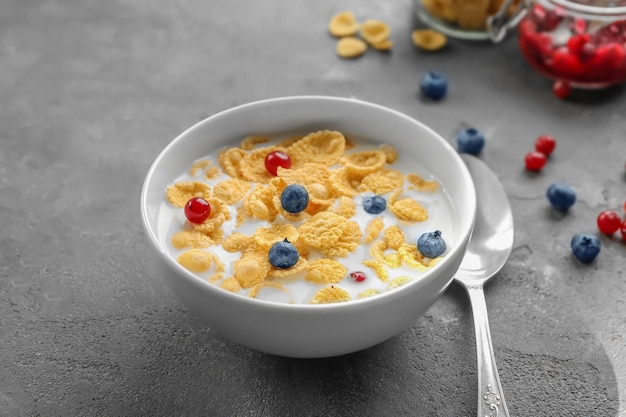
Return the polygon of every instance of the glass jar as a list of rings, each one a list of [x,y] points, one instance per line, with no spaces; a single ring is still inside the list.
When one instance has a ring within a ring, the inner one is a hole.
[[[518,42],[523,55],[532,67],[540,73],[552,79],[568,83],[574,88],[595,89],[608,87],[626,81],[626,0],[615,1],[601,0],[535,0],[527,5],[528,10],[525,16],[518,24]]]
[[[519,12],[525,10],[523,6],[523,0],[414,0],[417,15],[421,21],[428,26],[441,32],[451,37],[468,40],[490,40],[496,42],[502,39],[495,39],[494,32],[490,31],[491,20],[497,17],[502,24],[498,24],[499,33],[503,35],[507,28],[514,27],[524,14]]]

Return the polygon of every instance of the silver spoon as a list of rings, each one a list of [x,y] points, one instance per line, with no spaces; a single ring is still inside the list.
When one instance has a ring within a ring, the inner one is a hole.
[[[477,347],[478,403],[478,417],[509,417],[509,415],[498,374],[493,350],[483,287],[488,280],[501,270],[509,258],[513,245],[514,230],[512,212],[506,192],[495,174],[481,161],[473,156],[462,154],[461,156],[470,172],[476,188],[477,200],[477,210],[475,227],[460,267],[455,276],[455,281],[465,287],[471,302]]]

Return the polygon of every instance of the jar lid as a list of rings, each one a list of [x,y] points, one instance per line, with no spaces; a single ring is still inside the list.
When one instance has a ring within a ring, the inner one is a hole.
[[[581,15],[581,17],[590,18],[590,17],[599,19],[608,18],[613,19],[618,16],[624,16],[626,19],[626,1],[624,0],[617,1],[613,0],[539,0],[539,2],[546,5],[559,6],[567,10]]]

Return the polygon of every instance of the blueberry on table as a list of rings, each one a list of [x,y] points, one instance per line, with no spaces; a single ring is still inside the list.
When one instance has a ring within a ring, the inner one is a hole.
[[[268,257],[270,264],[274,267],[284,269],[294,266],[299,261],[299,253],[295,246],[286,239],[283,241],[274,243],[268,253]]]
[[[446,244],[444,240],[441,236],[441,232],[437,230],[433,232],[428,232],[421,235],[420,236],[417,241],[417,247],[419,252],[424,256],[430,258],[435,258],[441,255],[445,252],[446,248]]]
[[[365,196],[362,201],[363,207],[366,212],[370,214],[378,214],[386,209],[386,201],[383,197],[377,196]]]
[[[571,241],[571,248],[574,255],[578,260],[584,263],[589,263],[593,261],[599,253],[601,245],[599,239],[595,236],[590,234],[581,233],[574,235]]]
[[[482,150],[485,144],[485,138],[483,134],[478,129],[471,127],[462,130],[458,133],[456,138],[459,151],[465,153],[474,155],[478,155]]]
[[[281,204],[284,210],[290,213],[296,213],[300,212],[306,208],[309,202],[309,195],[307,191],[303,186],[296,184],[291,184],[286,187],[283,191],[281,195]]]
[[[421,80],[420,86],[422,94],[427,97],[433,100],[439,100],[443,98],[447,94],[448,86],[448,79],[444,74],[437,72],[430,71],[425,74],[424,75]]]
[[[572,206],[573,206],[576,200],[576,194],[573,188],[567,184],[561,182],[557,182],[552,184],[547,191],[547,197],[551,205],[557,210],[565,212]]]

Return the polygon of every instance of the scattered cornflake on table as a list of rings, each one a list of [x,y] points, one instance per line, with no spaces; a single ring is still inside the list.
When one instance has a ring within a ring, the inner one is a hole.
[[[387,24],[379,20],[373,19],[369,19],[360,24],[352,11],[343,11],[333,16],[330,20],[328,27],[330,34],[335,37],[339,38],[336,48],[337,55],[343,58],[355,58],[360,56],[366,52],[368,45],[375,50],[384,51],[388,51],[393,47],[393,43],[389,38],[391,30]]]
[[[329,23],[329,31],[333,36],[338,37],[352,36],[356,35],[359,30],[360,26],[356,19],[354,15],[351,11],[345,11],[337,14],[332,17]]]
[[[415,46],[421,49],[429,51],[436,51],[446,47],[447,39],[445,35],[441,33],[431,29],[417,29],[412,32],[412,40]]]
[[[386,50],[391,48],[392,42],[388,39],[390,34],[390,27],[385,23],[376,19],[368,19],[361,25],[360,34],[363,40],[364,40],[371,46],[376,49]]]
[[[367,46],[365,42],[359,38],[352,36],[347,37],[343,37],[337,42],[336,51],[338,55],[343,58],[355,58],[361,56],[367,50]]]

